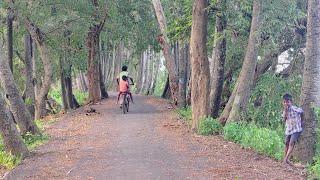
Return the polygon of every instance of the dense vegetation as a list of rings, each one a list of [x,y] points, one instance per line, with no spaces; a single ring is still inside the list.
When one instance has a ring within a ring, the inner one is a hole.
[[[118,89],[116,81],[123,65],[128,65],[129,74],[135,81],[132,91],[146,95],[154,95],[169,99],[172,105],[181,108],[178,113],[188,121],[191,129],[199,134],[210,135],[223,134],[226,139],[254,149],[278,160],[282,159],[284,126],[281,116],[282,110],[282,96],[286,93],[293,94],[295,104],[305,109],[303,119],[305,128],[294,152],[294,158],[309,165],[311,174],[320,176],[319,116],[316,115],[320,108],[320,51],[320,16],[320,4],[313,0],[199,0],[195,1],[187,0],[141,0],[137,1],[125,0],[23,0],[19,1],[7,0],[0,3],[0,130],[2,139],[0,145],[0,164],[10,168],[29,154],[30,150],[47,139],[38,124],[39,120],[51,113],[68,112],[78,108],[83,105],[95,103],[109,97],[108,91],[114,91]]]

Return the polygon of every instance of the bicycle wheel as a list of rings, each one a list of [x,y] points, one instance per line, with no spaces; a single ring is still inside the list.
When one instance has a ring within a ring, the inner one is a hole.
[[[130,102],[128,98],[127,99],[127,108],[126,106],[127,112],[129,112],[129,106]]]
[[[127,101],[125,95],[123,98],[122,108],[124,115],[127,111]]]

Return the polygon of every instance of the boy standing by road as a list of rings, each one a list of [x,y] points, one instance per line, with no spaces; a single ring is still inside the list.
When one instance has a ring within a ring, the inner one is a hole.
[[[303,129],[302,128],[302,121],[301,117],[303,113],[302,109],[293,105],[292,96],[289,94],[285,94],[283,97],[283,120],[285,124],[285,133],[286,137],[285,140],[285,156],[283,162],[286,164],[290,164],[289,158],[294,148],[295,143],[297,142]]]

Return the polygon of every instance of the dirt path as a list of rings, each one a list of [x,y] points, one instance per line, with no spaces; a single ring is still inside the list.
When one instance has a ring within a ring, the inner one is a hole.
[[[129,114],[123,115],[116,105],[114,96],[98,105],[93,106],[100,114],[88,116],[81,109],[64,117],[46,130],[51,137],[49,143],[38,148],[33,156],[23,161],[24,162],[5,177],[7,179],[99,179],[207,179],[305,179],[297,171],[283,166],[279,163],[263,156],[258,155],[250,150],[246,150],[235,144],[223,141],[221,137],[202,137],[191,134],[183,123],[179,122],[173,112],[168,111],[166,102],[158,99],[135,95],[136,101]]]

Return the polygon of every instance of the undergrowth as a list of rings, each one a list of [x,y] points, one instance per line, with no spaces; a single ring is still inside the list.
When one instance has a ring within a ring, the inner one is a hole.
[[[61,106],[63,105],[62,98],[61,90],[58,88],[52,88],[49,93],[49,96],[53,99]],[[73,90],[73,93],[76,99],[80,105],[84,105],[84,104],[86,101],[88,97],[88,93],[87,92],[83,92],[78,90]]]
[[[9,153],[5,152],[3,142],[1,138],[0,139],[0,166],[2,166],[7,169],[11,170],[21,162],[21,157],[14,156]],[[45,134],[37,135],[33,135],[29,133],[28,133],[22,137],[25,144],[30,151],[43,144],[47,142],[49,138],[49,136]],[[44,122],[43,122],[39,120],[35,120],[36,124],[42,133],[44,130]]]
[[[257,83],[251,94],[247,113],[243,117],[243,123],[229,123],[224,127],[222,128],[224,139],[237,143],[244,147],[251,148],[258,152],[279,160],[283,159],[284,139],[284,125],[281,118],[282,108],[282,98],[283,94],[288,93],[292,94],[297,105],[301,89],[301,76],[293,76],[285,79],[272,74],[264,74]],[[314,158],[314,162],[309,166],[308,171],[311,178],[320,178],[320,123],[318,123],[316,150],[316,154]],[[206,135],[220,134],[220,127],[217,123],[219,123],[212,118],[202,119],[199,128],[199,134]],[[191,123],[192,119],[191,107],[187,108],[177,110],[180,117]],[[320,119],[320,109],[317,109],[318,119]]]

